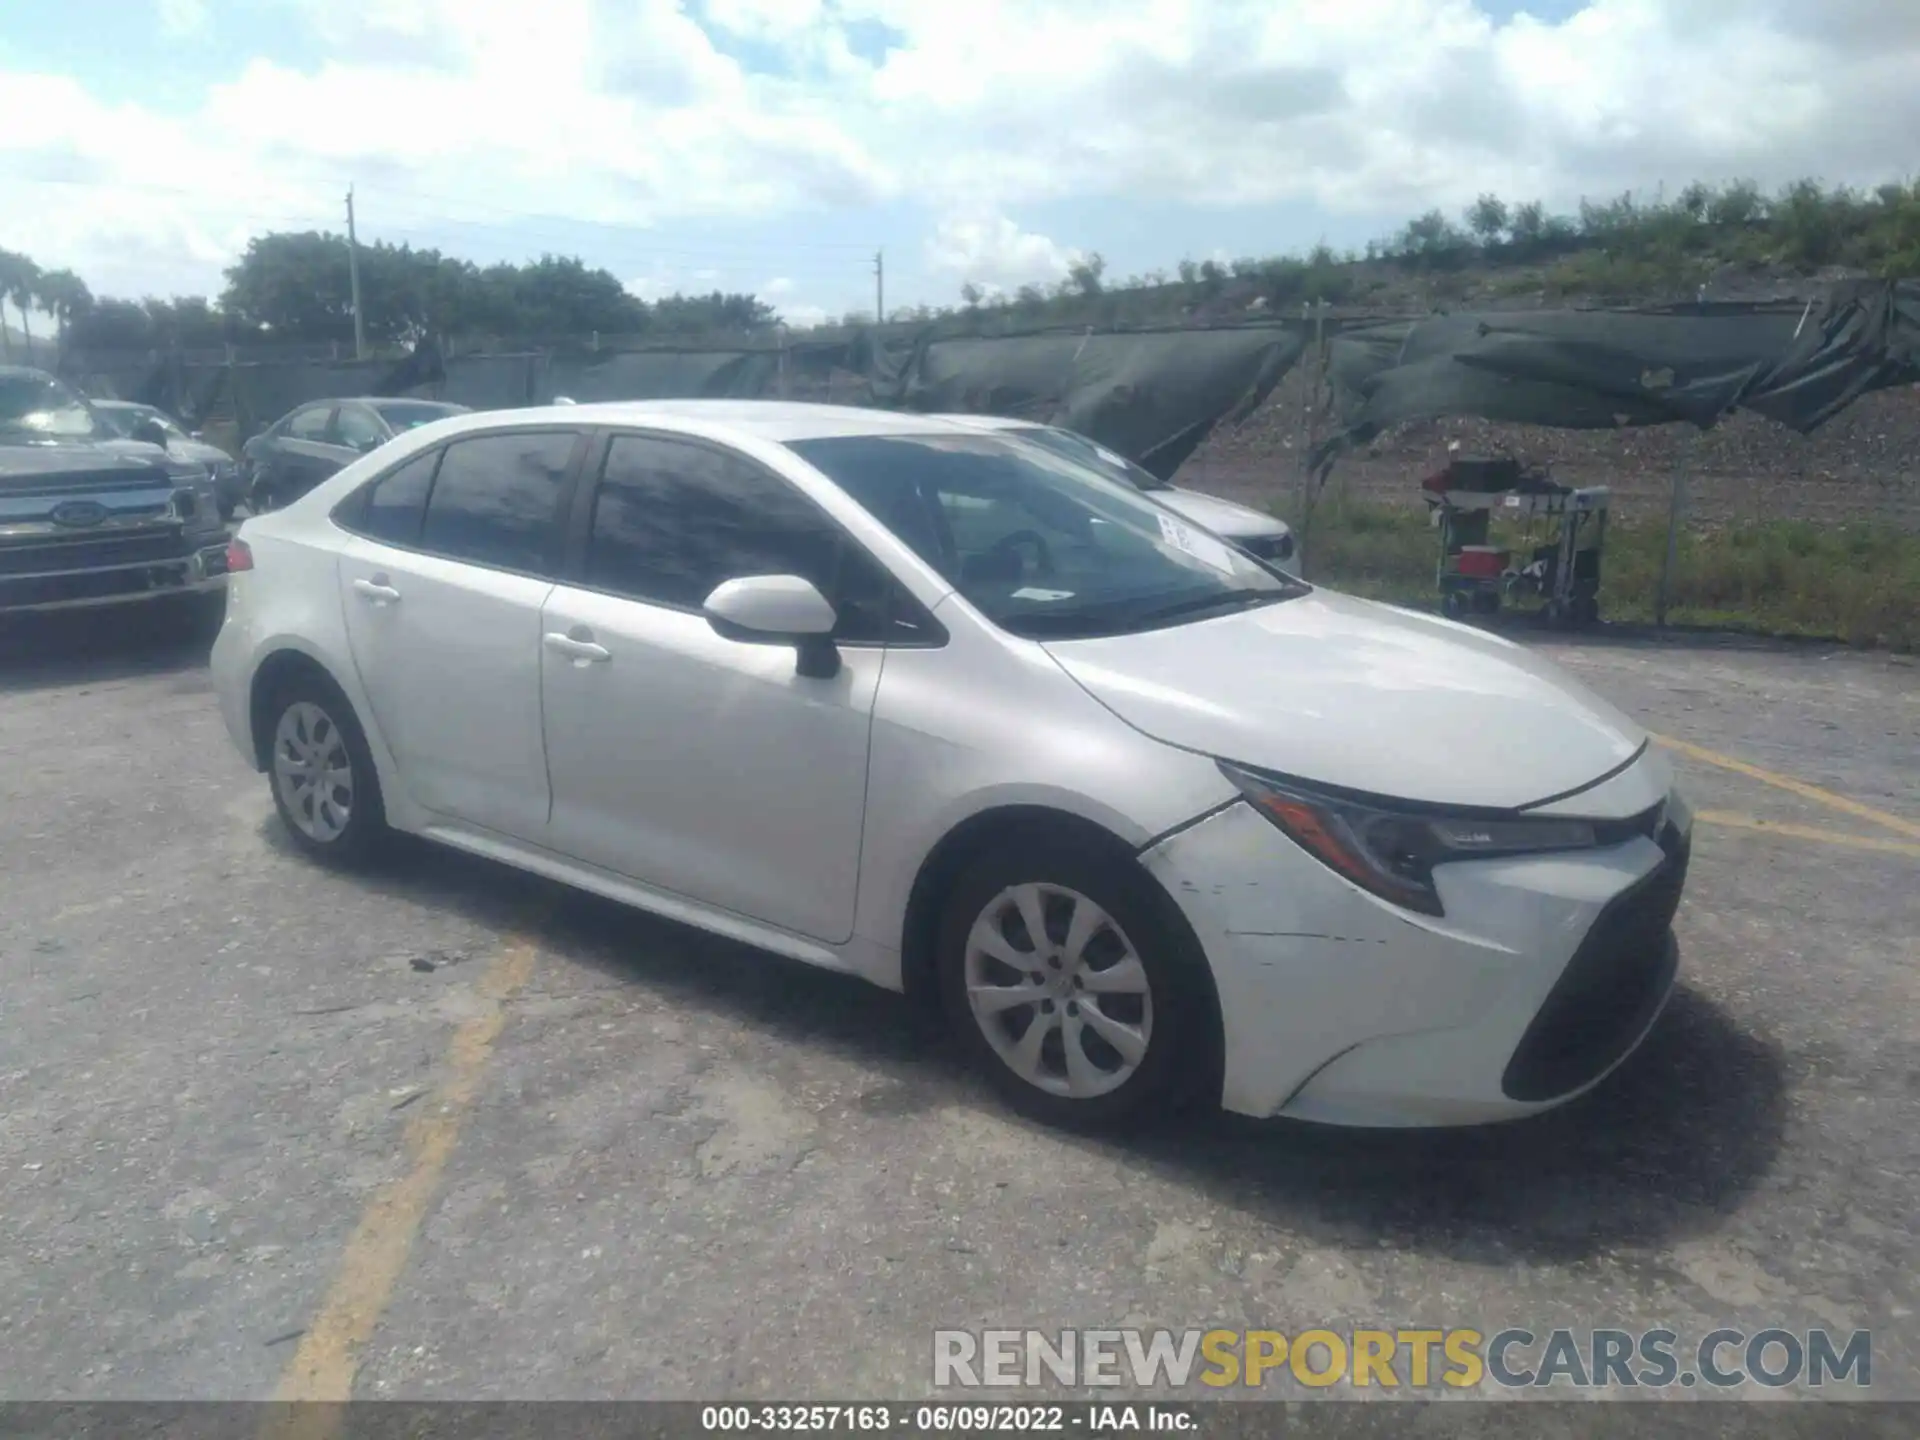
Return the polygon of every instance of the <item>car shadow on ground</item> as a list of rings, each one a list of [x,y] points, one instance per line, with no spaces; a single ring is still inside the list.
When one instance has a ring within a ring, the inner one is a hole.
[[[1617,1246],[1656,1247],[1709,1230],[1768,1174],[1784,1141],[1788,1073],[1779,1046],[1746,1027],[1713,999],[1683,984],[1638,1053],[1589,1095],[1547,1114],[1501,1125],[1453,1130],[1356,1131],[1204,1113],[1120,1139],[1035,1129],[1063,1145],[1096,1148],[1190,1185],[1213,1200],[1326,1244],[1381,1246],[1448,1255],[1471,1264],[1577,1260]],[[908,1116],[955,1104],[1014,1115],[964,1066],[938,1026],[902,996],[743,946],[424,842],[405,841],[369,884],[414,901],[513,924],[536,918],[546,949],[678,1005],[723,1016],[796,1046],[825,1048],[871,1072],[874,1082],[852,1106],[866,1116]]]
[[[204,671],[218,622],[210,613],[169,601],[127,606],[0,616],[0,694],[109,682],[151,675]]]

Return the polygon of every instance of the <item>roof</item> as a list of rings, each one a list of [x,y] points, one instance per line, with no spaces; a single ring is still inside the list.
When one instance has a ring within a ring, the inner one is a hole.
[[[793,402],[737,400],[659,400],[593,403],[493,413],[501,419],[523,422],[529,419],[551,420],[572,424],[638,424],[669,425],[677,421],[699,428],[717,427],[776,443],[825,438],[952,433],[964,429],[941,417],[846,406]]]
[[[0,378],[22,378],[49,379],[56,378],[51,373],[38,367],[11,365],[0,365]]]
[[[946,414],[934,417],[973,428],[998,431],[1017,429],[1039,429],[1052,428],[1039,421],[1010,417],[967,414]]]

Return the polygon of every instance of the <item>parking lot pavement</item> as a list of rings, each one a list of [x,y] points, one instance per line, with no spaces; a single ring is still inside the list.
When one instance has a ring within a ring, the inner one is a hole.
[[[259,1398],[273,1393],[399,1397],[912,1397],[928,1391],[932,1330],[943,1327],[1427,1325],[1717,1328],[1873,1328],[1875,1393],[1920,1396],[1914,1200],[1920,1129],[1920,670],[1880,658],[1789,648],[1580,644],[1552,653],[1670,740],[1703,820],[1681,931],[1685,985],[1641,1053],[1590,1097],[1549,1117],[1476,1133],[1346,1134],[1225,1119],[1123,1142],[1057,1135],[1010,1117],[886,993],[763,957],[458,855],[408,847],[377,880],[342,878],[301,861],[279,838],[264,786],[228,749],[197,653],[105,633],[77,660],[32,641],[0,658],[0,1216],[0,1397]]]

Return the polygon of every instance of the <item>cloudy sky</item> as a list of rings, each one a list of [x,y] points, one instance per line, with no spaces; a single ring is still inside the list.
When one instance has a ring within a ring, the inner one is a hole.
[[[1122,275],[1202,258],[1363,244],[1432,205],[1457,210],[1484,189],[1572,208],[1581,197],[1751,175],[1771,186],[1804,175],[1870,185],[1920,164],[1920,0],[590,0],[5,0],[0,35],[0,245],[76,270],[101,294],[208,293],[251,233],[343,225],[346,187],[356,186],[361,237],[433,246],[483,262],[561,251],[607,267],[642,295],[717,287],[766,295],[797,322],[873,305],[872,254],[884,250],[888,306],[952,302],[965,281],[1006,288],[1059,277],[1076,250],[1099,250]]]

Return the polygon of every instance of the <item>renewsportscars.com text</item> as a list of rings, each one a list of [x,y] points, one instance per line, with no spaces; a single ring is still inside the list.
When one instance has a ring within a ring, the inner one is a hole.
[[[1165,1331],[1116,1330],[947,1330],[934,1332],[933,1384],[945,1388],[1090,1387],[1252,1389],[1291,1387],[1427,1388],[1719,1389],[1847,1386],[1864,1390],[1871,1385],[1871,1332],[1718,1329],[1692,1340],[1666,1328],[1641,1331],[1507,1328],[1494,1331],[1448,1328]]]

